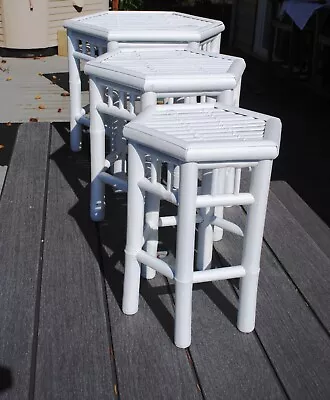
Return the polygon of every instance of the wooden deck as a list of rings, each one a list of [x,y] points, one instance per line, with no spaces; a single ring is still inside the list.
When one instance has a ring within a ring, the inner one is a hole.
[[[68,61],[66,57],[54,56],[32,59],[6,58],[0,58],[0,122],[28,122],[31,118],[38,119],[39,122],[45,122],[49,121],[56,122],[69,120],[69,97],[62,96],[64,89],[58,83],[62,75],[68,76]],[[86,91],[82,93],[82,105],[88,104],[89,95]]]
[[[125,241],[125,195],[110,196],[106,221],[100,225],[89,221],[88,207],[89,193],[89,165],[85,154],[72,154],[66,142],[68,137],[67,124],[31,123],[20,126],[0,201],[0,398],[8,400],[87,399],[154,399],[325,399],[330,399],[330,317],[329,298],[330,276],[330,230],[308,207],[285,182],[273,182],[270,195],[262,257],[262,269],[259,288],[256,331],[250,334],[242,334],[235,327],[237,300],[236,283],[220,282],[195,285],[193,297],[193,333],[192,344],[188,351],[177,349],[172,342],[173,320],[173,286],[160,276],[149,282],[142,281],[140,309],[136,316],[126,317],[121,311],[123,271],[122,266]],[[216,245],[215,262],[224,265],[237,262],[240,239],[228,234]],[[228,217],[241,223],[244,219],[244,209],[234,207],[226,210]],[[162,239],[170,245],[174,238],[174,230],[169,228]]]

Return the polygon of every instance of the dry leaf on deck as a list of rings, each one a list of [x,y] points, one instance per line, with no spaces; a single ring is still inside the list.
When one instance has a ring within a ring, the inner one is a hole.
[[[42,104],[41,104],[37,107],[42,110],[47,108],[46,105]]]
[[[37,100],[41,99],[42,97],[40,95],[36,95],[35,98]]]
[[[65,92],[61,93],[62,98],[63,97],[67,97],[70,96],[70,93],[68,92]]]
[[[6,81],[11,81],[12,79],[12,77],[8,77],[7,76]]]
[[[7,126],[11,126],[13,124],[11,122],[7,122],[6,125]]]
[[[38,122],[38,118],[33,118],[32,116],[29,120],[29,122]]]

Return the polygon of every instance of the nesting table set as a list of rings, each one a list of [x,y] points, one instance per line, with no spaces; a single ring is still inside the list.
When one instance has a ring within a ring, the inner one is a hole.
[[[237,327],[243,332],[251,332],[254,328],[261,247],[272,164],[279,151],[281,124],[277,118],[239,108],[240,85],[245,66],[244,59],[220,54],[220,39],[224,26],[221,22],[174,12],[105,12],[68,21],[64,24],[68,30],[71,108],[70,139],[72,151],[81,149],[81,125],[89,125],[91,153],[91,187],[90,216],[95,221],[103,220],[106,203],[104,187],[107,183],[128,193],[123,312],[128,315],[136,313],[138,308],[140,276],[150,279],[158,272],[175,281],[175,344],[182,348],[189,347],[191,340],[192,289],[194,283],[236,278],[240,278],[240,298]],[[221,268],[211,268],[213,241],[221,238],[224,230],[244,237],[241,265]],[[176,265],[170,265],[164,260],[157,257],[158,229],[164,226],[177,226]],[[249,204],[245,230],[224,218],[223,207]],[[80,59],[87,61],[84,70],[89,77],[90,89],[90,106],[89,119],[81,105]],[[240,189],[241,168],[250,168],[252,172],[249,191],[242,193]],[[159,209],[161,199],[176,205],[177,215],[161,217]],[[196,224],[198,228],[196,261],[195,259],[195,234]]]

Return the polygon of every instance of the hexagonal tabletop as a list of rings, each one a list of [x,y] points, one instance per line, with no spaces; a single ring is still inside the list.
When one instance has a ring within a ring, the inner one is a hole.
[[[146,42],[155,42],[159,41],[172,42],[190,42],[194,41],[199,42],[211,38],[224,30],[224,24],[220,21],[209,19],[176,12],[135,11],[109,11],[85,16],[65,21],[64,26],[73,31],[79,32],[98,37],[111,41],[135,42],[139,41]]]
[[[254,160],[261,154],[270,159],[277,158],[279,149],[281,126],[280,122],[277,118],[240,108],[226,106],[220,103],[207,103],[190,105],[182,104],[149,107],[124,127],[124,136],[146,147],[183,161],[201,161]]]
[[[182,92],[196,91],[200,92],[207,91],[219,91],[236,88],[245,68],[245,63],[242,58],[205,52],[197,50],[164,50],[159,49],[118,49],[110,53],[105,54],[87,63],[85,67],[85,73],[98,77],[110,82],[144,91],[153,91],[158,93],[184,91]]]

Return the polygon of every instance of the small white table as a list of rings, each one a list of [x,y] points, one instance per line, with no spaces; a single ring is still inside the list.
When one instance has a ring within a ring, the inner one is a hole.
[[[80,60],[88,61],[100,55],[119,47],[157,47],[186,48],[188,43],[196,43],[202,50],[219,53],[220,47],[221,33],[225,28],[223,22],[175,12],[127,11],[109,12],[103,12],[66,21],[64,25],[68,31],[68,51],[70,82],[70,100],[71,108],[70,115],[71,147],[72,151],[79,151],[81,147],[81,125],[88,125],[89,120],[85,118],[85,112],[82,108],[81,99]]]
[[[276,118],[233,107],[227,107],[221,104],[181,105],[150,107],[124,127],[124,135],[128,141],[128,166],[127,238],[125,250],[125,270],[122,309],[125,314],[132,315],[138,311],[141,266],[146,265],[175,282],[175,310],[174,341],[179,348],[187,348],[191,342],[191,327],[193,284],[227,279],[240,278],[239,301],[237,324],[239,330],[246,333],[253,331],[255,324],[257,290],[260,267],[260,258],[270,179],[273,159],[278,156],[282,123]],[[242,255],[238,265],[216,268],[204,269],[204,262],[199,265],[198,258],[203,259],[208,252],[212,252],[212,241],[205,246],[208,232],[212,233],[212,224],[244,238],[237,253]],[[220,194],[211,187],[201,194],[198,181],[199,171],[224,169],[229,165],[239,172],[241,167],[253,169],[249,187],[242,192],[238,183],[233,194]],[[150,227],[152,232],[151,241],[157,244],[157,228],[164,226],[177,226],[175,261],[170,263],[157,258],[157,252],[151,252],[148,244]],[[237,225],[225,219],[214,216],[214,206],[227,206],[248,205],[247,219],[244,231]],[[173,162],[180,165],[181,184],[178,192],[172,189],[171,184],[163,185],[158,173],[162,163],[168,164]],[[177,215],[173,216],[159,217],[160,199],[178,206]],[[151,196],[157,200],[157,206],[153,209],[154,221],[151,225],[145,209],[145,201]],[[146,173],[146,154],[151,158],[151,180]],[[195,249],[196,221],[198,225],[197,255]],[[199,270],[194,272],[195,258]]]

